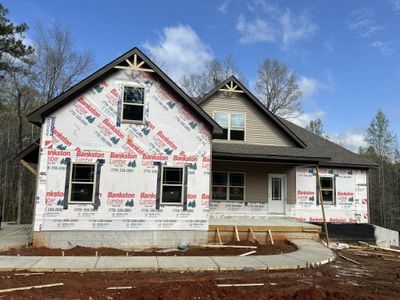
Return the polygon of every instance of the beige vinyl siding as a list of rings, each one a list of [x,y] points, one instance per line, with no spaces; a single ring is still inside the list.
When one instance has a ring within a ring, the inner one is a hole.
[[[213,171],[240,172],[245,172],[245,202],[262,203],[268,202],[268,174],[286,174],[287,182],[287,204],[295,204],[295,167],[293,166],[278,165],[263,163],[233,162],[227,161],[213,160],[212,169]]]
[[[248,99],[246,95],[242,93],[231,93],[217,92],[200,106],[212,117],[214,112],[232,112],[245,113],[246,119],[245,139],[244,143],[253,144],[279,146],[295,147],[296,146],[292,139],[268,117]],[[214,140],[213,142],[225,142],[243,143],[240,141],[226,141]]]

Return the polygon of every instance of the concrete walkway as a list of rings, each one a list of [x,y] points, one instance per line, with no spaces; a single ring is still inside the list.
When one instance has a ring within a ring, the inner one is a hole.
[[[250,271],[257,270],[286,270],[304,268],[314,265],[324,264],[332,261],[335,257],[333,252],[321,244],[308,239],[290,240],[299,249],[291,253],[277,255],[259,256],[248,256],[244,257],[236,256],[138,256],[126,257],[110,256],[90,257],[78,256],[74,257],[28,256],[0,256],[0,271],[20,271],[25,270],[35,272],[75,272],[100,271],[104,272],[113,271],[123,272],[128,271],[161,271],[165,272],[184,271],[217,271],[240,270]]]
[[[13,225],[3,224],[1,225],[0,234],[0,251],[8,250],[8,249],[27,245],[28,241],[28,235],[30,227],[30,225]]]

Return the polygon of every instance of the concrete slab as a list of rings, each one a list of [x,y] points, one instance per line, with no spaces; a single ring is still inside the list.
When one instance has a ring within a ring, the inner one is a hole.
[[[3,271],[25,270],[31,269],[30,268],[39,261],[43,258],[40,256],[0,256],[0,270]]]
[[[143,256],[127,257],[105,256],[101,256],[98,260],[95,266],[95,271],[158,271],[158,266],[157,257],[153,256]]]
[[[212,256],[211,258],[218,266],[220,271],[235,270],[266,270],[267,266],[252,256],[241,257],[239,256]]]
[[[82,272],[94,270],[99,257],[88,257],[80,256],[70,257],[66,256],[62,257],[55,257],[45,256],[30,267],[29,271],[40,272]]]
[[[0,251],[3,251],[11,248],[20,247],[25,245],[28,244],[28,235],[30,227],[30,225],[14,225],[2,224],[2,226],[0,230]]]
[[[169,272],[176,271],[218,271],[219,267],[213,260],[213,259],[207,256],[159,256],[157,258],[160,270]]]

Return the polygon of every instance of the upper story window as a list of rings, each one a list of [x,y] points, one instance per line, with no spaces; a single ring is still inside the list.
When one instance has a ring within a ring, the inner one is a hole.
[[[145,90],[143,87],[135,86],[124,86],[124,90],[123,97],[121,113],[122,115],[122,121],[131,122],[143,122],[144,110],[145,94]]]
[[[238,113],[218,112],[214,112],[213,115],[215,121],[221,126],[223,130],[223,134],[217,138],[219,139],[245,141],[245,113]]]

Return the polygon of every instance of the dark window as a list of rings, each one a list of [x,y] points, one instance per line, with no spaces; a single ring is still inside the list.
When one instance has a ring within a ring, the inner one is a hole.
[[[73,164],[72,169],[70,185],[70,193],[69,202],[74,203],[92,203],[93,201],[95,177],[96,168],[94,164]]]
[[[233,140],[239,140],[244,141],[244,135],[245,137],[244,131],[232,130],[230,132],[230,139]]]
[[[242,173],[213,172],[212,193],[212,200],[222,200],[243,201],[244,199],[244,174]]]
[[[334,178],[332,177],[320,177],[321,194],[322,194],[323,199],[324,203],[330,204],[334,204],[335,199]]]
[[[183,168],[167,167],[163,167],[163,173],[161,193],[162,193],[161,202],[165,204],[165,203],[170,204],[178,204],[182,203],[183,183]]]
[[[143,121],[144,102],[145,92],[144,88],[141,87],[125,86],[124,91],[122,107],[122,121]]]

